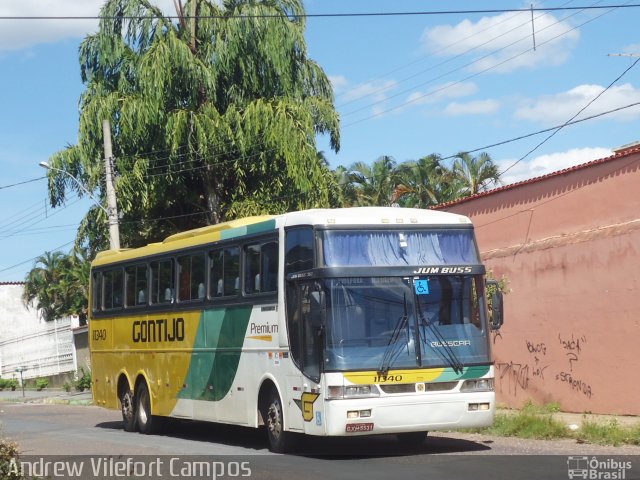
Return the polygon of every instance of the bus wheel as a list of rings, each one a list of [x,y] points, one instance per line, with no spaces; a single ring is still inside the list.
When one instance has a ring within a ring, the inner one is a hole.
[[[284,431],[284,420],[282,404],[276,389],[272,388],[268,396],[268,400],[264,403],[262,414],[264,422],[266,426],[270,449],[273,453],[284,453],[289,449],[290,443],[290,436],[289,432]]]
[[[422,444],[425,440],[429,432],[425,431],[423,432],[412,432],[398,433],[397,438],[398,442],[404,446],[416,446]]]
[[[133,393],[131,390],[127,389],[120,397],[121,409],[123,421],[123,425],[124,431],[131,432],[135,430],[136,413],[135,410],[135,401]]]
[[[137,426],[140,433],[147,434],[155,433],[160,422],[160,418],[151,414],[151,404],[149,391],[145,381],[139,383],[136,396],[137,401],[136,410],[136,414]]]

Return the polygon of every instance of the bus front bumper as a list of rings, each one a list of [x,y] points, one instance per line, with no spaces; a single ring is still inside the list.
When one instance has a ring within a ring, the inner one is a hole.
[[[441,394],[432,396],[416,395],[354,399],[325,400],[325,434],[329,436],[342,436],[397,433],[484,427],[492,425],[495,413],[495,392],[475,392],[471,393]]]

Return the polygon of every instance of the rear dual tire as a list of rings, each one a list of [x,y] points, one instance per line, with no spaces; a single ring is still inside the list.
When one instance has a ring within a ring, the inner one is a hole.
[[[161,425],[163,418],[153,415],[151,409],[151,398],[146,382],[140,382],[135,393],[130,390],[126,390],[120,397],[121,409],[123,421],[123,429],[128,432],[138,431],[144,434],[151,434],[157,432]]]

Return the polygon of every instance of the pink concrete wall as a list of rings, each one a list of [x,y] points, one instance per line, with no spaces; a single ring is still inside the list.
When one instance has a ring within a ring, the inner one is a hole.
[[[493,336],[497,396],[500,403],[518,407],[530,399],[536,403],[559,402],[564,411],[640,415],[640,256],[640,155],[637,151],[578,169],[486,195],[443,208],[445,210],[468,215],[473,221],[484,261],[495,277],[506,276],[511,291],[505,298],[505,325]]]

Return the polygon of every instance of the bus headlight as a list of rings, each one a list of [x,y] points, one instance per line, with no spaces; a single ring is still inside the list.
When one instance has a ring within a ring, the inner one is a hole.
[[[484,378],[480,379],[467,380],[463,383],[461,388],[461,392],[469,392],[490,391],[494,390],[493,382],[493,378]]]
[[[379,396],[379,391],[375,385],[350,385],[346,386],[327,386],[327,399],[361,398],[374,397]]]

